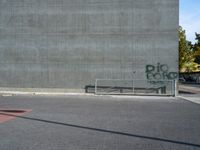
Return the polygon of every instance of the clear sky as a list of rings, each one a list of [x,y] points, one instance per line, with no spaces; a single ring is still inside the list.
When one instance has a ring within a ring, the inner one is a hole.
[[[186,31],[187,40],[192,41],[194,44],[195,38],[195,32],[199,33],[200,35],[200,0],[178,0],[180,1],[179,20],[179,25],[181,25]]]

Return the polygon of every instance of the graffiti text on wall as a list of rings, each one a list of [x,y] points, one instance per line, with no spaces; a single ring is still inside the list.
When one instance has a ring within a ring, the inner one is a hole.
[[[177,79],[178,75],[178,73],[176,72],[170,72],[169,68],[167,64],[163,64],[157,63],[157,65],[149,65],[151,64],[146,65],[146,76],[148,80],[172,80]]]

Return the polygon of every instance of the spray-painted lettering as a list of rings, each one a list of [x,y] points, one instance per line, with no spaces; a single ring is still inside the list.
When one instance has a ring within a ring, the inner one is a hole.
[[[178,75],[178,73],[176,72],[170,72],[168,65],[164,64],[157,63],[157,65],[149,65],[151,64],[146,65],[146,76],[148,80],[172,80],[177,79]]]

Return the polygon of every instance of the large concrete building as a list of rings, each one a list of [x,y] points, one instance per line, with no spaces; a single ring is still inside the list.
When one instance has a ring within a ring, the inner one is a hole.
[[[133,79],[131,78],[145,80],[157,80],[176,79],[178,70],[178,36],[177,32],[178,26],[178,8],[179,4],[178,0],[0,0],[0,87],[5,88],[56,88],[82,92],[86,85],[95,85],[95,79]]]

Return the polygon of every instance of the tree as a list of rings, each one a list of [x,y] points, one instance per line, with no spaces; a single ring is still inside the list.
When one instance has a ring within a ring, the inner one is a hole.
[[[194,51],[195,61],[193,61],[199,64],[200,64],[200,34],[195,33],[196,37],[195,39],[196,41],[194,45]]]
[[[192,68],[194,60],[193,56],[192,45],[190,41],[189,43],[186,39],[185,29],[184,31],[180,25],[179,30],[179,68],[180,72],[191,72],[191,69],[189,68]]]

